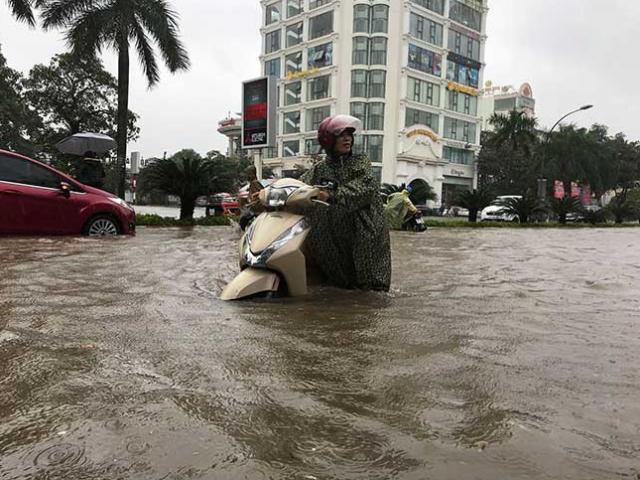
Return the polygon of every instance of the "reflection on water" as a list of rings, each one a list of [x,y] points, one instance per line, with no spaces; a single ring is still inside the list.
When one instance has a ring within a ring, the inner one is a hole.
[[[0,478],[165,479],[358,479],[633,478],[640,469],[639,295],[640,265],[636,230],[463,231],[443,230],[394,236],[394,290],[389,294],[350,292],[318,287],[306,299],[223,303],[216,296],[236,271],[235,247],[238,235],[233,229],[142,229],[136,237],[111,240],[78,238],[0,239]]]

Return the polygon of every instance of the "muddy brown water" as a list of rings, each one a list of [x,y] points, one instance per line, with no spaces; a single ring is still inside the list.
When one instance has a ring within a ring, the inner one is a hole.
[[[107,240],[80,238],[0,238],[0,479],[581,479],[637,479],[640,468],[640,230],[431,230],[422,235],[394,234],[394,288],[390,294],[349,292],[317,287],[303,300],[222,303],[216,298],[223,285],[235,275],[237,232],[230,228],[141,229],[136,237]]]

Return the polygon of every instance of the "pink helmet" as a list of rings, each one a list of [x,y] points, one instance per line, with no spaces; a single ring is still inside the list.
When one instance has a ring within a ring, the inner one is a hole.
[[[319,126],[318,131],[318,140],[320,144],[325,150],[330,149],[335,145],[336,137],[348,130],[353,134],[357,132],[362,126],[362,122],[358,119],[349,115],[335,115],[324,119]]]

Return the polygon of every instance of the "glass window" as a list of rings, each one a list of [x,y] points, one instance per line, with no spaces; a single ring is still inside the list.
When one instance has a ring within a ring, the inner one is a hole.
[[[482,21],[482,5],[480,1],[460,0],[450,0],[450,8],[449,15],[450,19],[460,23],[470,28],[479,32],[481,31]],[[472,4],[476,7],[474,8],[468,4]]]
[[[270,5],[266,6],[266,14],[265,25],[269,25],[273,23],[279,22],[282,18],[281,17],[281,2],[277,2]]]
[[[369,86],[368,97],[373,98],[385,98],[386,71],[382,70],[373,70],[369,72]]]
[[[305,139],[305,154],[308,155],[315,155],[319,153],[320,149],[320,145],[316,137],[308,139]]]
[[[330,116],[331,112],[330,106],[323,106],[307,110],[306,127],[306,131],[317,130],[321,122],[326,118]]]
[[[375,37],[371,39],[370,65],[386,65],[387,61],[387,38],[381,37]]]
[[[281,30],[275,30],[275,31],[265,34],[265,52],[266,54],[274,52],[280,50],[281,46]]]
[[[333,32],[333,11],[327,12],[312,18],[309,21],[309,38],[310,40],[324,36],[329,34]]]
[[[352,63],[355,65],[368,65],[369,47],[369,37],[363,37],[359,36],[353,38],[353,46]]]
[[[517,99],[514,97],[503,99],[494,99],[494,111],[510,111],[516,109],[516,100]]]
[[[303,0],[287,0],[287,18],[290,18],[303,12]]]
[[[285,74],[287,74],[302,71],[302,52],[295,52],[285,57]]]
[[[286,46],[289,47],[294,46],[300,44],[303,40],[303,22],[301,22],[287,27],[286,32]]]
[[[298,156],[300,152],[300,141],[284,141],[283,144],[283,157],[291,157]]]
[[[410,108],[406,108],[405,125],[406,128],[410,127],[414,125],[425,125],[432,129],[434,132],[439,133],[439,115],[434,113],[416,109]]]
[[[373,5],[372,10],[371,33],[388,33],[388,21],[389,7],[385,5]]]
[[[383,156],[383,135],[366,135],[366,146],[365,150],[371,162],[375,162],[378,163],[382,162]]]
[[[310,101],[326,98],[330,96],[330,92],[331,76],[327,75],[309,79],[307,85],[307,100]]]
[[[280,58],[275,58],[277,59],[270,60],[265,62],[265,75],[268,76],[272,75],[273,76],[280,77],[281,71],[280,73],[280,68],[281,62]]]
[[[308,49],[308,68],[321,68],[327,66],[332,65],[332,43],[329,43],[314,47]]]
[[[455,54],[450,53],[447,63],[447,79],[464,85],[470,86],[477,89],[479,85],[479,68],[476,68],[459,57],[454,57]],[[456,59],[460,59],[463,63],[459,63],[453,60]]]
[[[351,102],[350,107],[350,114],[357,118],[361,121],[363,125],[363,129],[367,130],[366,121],[366,108],[367,104],[364,102]]]
[[[367,90],[368,72],[365,70],[352,70],[351,93],[351,97],[358,97],[367,98]]]
[[[302,85],[300,81],[288,84],[286,84],[284,88],[285,94],[285,106],[297,104],[301,102],[301,87]]]
[[[478,97],[474,96],[452,90],[447,92],[447,103],[446,108],[450,110],[475,116],[477,112]]]
[[[32,162],[9,156],[0,156],[0,181],[4,181],[49,188],[60,188],[61,178],[51,171]]]
[[[445,117],[444,124],[444,137],[450,139],[462,141],[470,143],[476,143],[476,124],[453,118]]]
[[[300,121],[301,115],[299,111],[283,113],[283,133],[285,134],[296,133],[300,133]]]
[[[410,67],[432,75],[440,77],[441,76],[442,60],[442,56],[440,55],[412,44],[409,44],[408,66]]]
[[[361,4],[359,4],[354,6],[354,22],[353,29],[354,33],[370,33],[370,6]]]
[[[384,116],[385,104],[382,102],[376,102],[368,104],[367,126],[367,130],[384,130]]]
[[[440,105],[440,86],[434,83],[417,79],[412,77],[408,77],[408,85],[407,96],[409,100],[429,105],[438,106]]]
[[[366,154],[366,136],[364,135],[356,135],[354,139],[352,150],[354,154]]]
[[[410,34],[419,39],[431,43],[435,45],[442,46],[443,40],[443,26],[440,24],[414,13],[411,13],[410,22]]]
[[[448,49],[462,56],[478,61],[480,60],[480,41],[465,34],[449,28]]]
[[[442,15],[444,14],[444,0],[410,0],[415,4]]]
[[[327,4],[333,0],[310,0],[309,5],[310,10],[315,9]]]
[[[473,151],[457,148],[446,146],[444,146],[443,151],[443,158],[447,160],[452,163],[467,165],[473,164],[474,160],[474,155]]]

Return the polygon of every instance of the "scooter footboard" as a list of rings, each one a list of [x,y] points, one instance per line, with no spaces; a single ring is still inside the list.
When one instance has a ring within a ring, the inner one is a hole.
[[[225,301],[236,300],[267,292],[274,292],[278,291],[280,280],[277,274],[271,271],[253,268],[246,268],[225,287],[220,296],[220,299]]]

